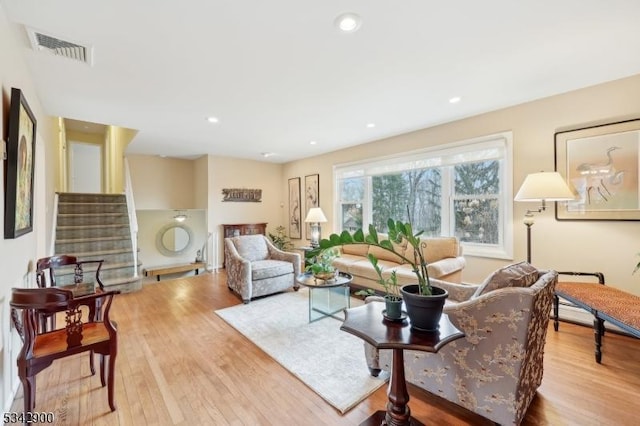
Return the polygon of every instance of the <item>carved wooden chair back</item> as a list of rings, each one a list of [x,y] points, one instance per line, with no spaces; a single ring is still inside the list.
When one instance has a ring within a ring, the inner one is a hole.
[[[36,280],[38,287],[54,287],[58,286],[57,281],[58,274],[63,271],[70,273],[72,265],[74,274],[73,278],[73,282],[67,282],[63,284],[77,284],[85,282],[85,272],[91,272],[85,270],[85,266],[92,265],[96,265],[95,276],[94,280],[101,289],[105,289],[100,276],[100,273],[104,260],[87,260],[79,261],[76,256],[66,255],[57,255],[38,259],[36,266]]]
[[[104,290],[104,286],[100,276],[103,260],[95,260],[79,261],[76,256],[66,255],[57,255],[38,259],[36,263],[36,282],[39,288],[75,286],[82,283],[86,283],[92,286]],[[56,328],[55,321],[55,312],[55,307],[49,310],[41,313],[40,323],[44,331]],[[96,300],[96,306],[91,307],[91,313],[97,315],[96,319],[100,319],[100,300]],[[96,265],[95,277],[89,277],[90,271],[84,267],[88,265]],[[92,372],[93,373],[94,369],[92,364]],[[73,277],[70,276],[73,271]]]
[[[35,405],[36,375],[50,365],[55,360],[87,351],[100,354],[100,375],[102,387],[108,384],[108,399],[111,410],[115,411],[114,393],[115,361],[117,353],[117,329],[108,316],[114,295],[120,291],[101,292],[75,298],[71,290],[55,288],[13,288],[10,304],[12,321],[24,343],[17,359],[18,374],[23,386],[25,412],[33,411]],[[48,311],[65,311],[65,328],[45,332],[39,325],[41,314]],[[82,306],[89,307],[94,306],[97,300],[102,300],[102,319],[98,321],[90,315],[85,315]],[[107,373],[106,358],[108,358],[108,378]]]

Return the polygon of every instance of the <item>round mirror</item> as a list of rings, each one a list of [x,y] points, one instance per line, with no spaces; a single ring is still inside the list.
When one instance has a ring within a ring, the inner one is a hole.
[[[193,235],[191,229],[185,225],[170,223],[161,228],[158,233],[156,239],[156,246],[161,253],[167,256],[178,256],[184,253],[189,249],[193,242]]]

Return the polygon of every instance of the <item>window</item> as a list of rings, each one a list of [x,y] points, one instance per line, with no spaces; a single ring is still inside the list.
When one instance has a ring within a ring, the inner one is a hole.
[[[422,230],[425,236],[449,235],[458,237],[464,247],[465,254],[512,259],[512,243],[511,132],[507,132],[485,137],[403,154],[398,156],[374,159],[354,164],[340,165],[333,168],[338,197],[337,204],[338,232],[346,230],[350,231],[373,224],[379,232],[387,232],[386,221],[391,218],[412,222],[415,231]]]

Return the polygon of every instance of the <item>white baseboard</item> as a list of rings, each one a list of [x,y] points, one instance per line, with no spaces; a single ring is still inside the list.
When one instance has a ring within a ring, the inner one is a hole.
[[[3,410],[3,412],[10,412],[14,401],[18,391],[19,387],[22,384],[18,381],[16,381],[16,382],[10,392],[10,393],[5,400]]]

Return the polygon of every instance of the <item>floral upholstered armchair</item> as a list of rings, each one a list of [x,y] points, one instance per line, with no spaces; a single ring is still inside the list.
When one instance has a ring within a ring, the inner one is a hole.
[[[502,268],[495,272],[480,285],[453,284],[433,279],[432,284],[446,288],[450,294],[448,302],[444,309],[453,324],[465,333],[465,337],[448,344],[435,354],[415,351],[404,351],[406,380],[428,391],[477,413],[499,424],[520,424],[542,380],[544,345],[557,277],[557,271],[542,271],[524,262]],[[376,375],[382,369],[390,372],[391,354],[388,350],[378,350],[365,343],[366,360],[372,374]]]
[[[230,289],[239,294],[245,304],[249,303],[252,298],[280,292],[292,287],[297,291],[299,287],[294,278],[300,273],[301,258],[299,254],[282,251],[275,247],[269,239],[261,235],[249,235],[225,238],[225,266],[227,274],[227,284]]]

